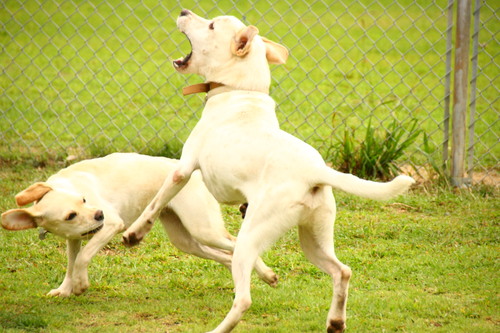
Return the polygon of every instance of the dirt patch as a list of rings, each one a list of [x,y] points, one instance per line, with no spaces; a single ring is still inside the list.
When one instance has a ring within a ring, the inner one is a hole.
[[[427,184],[439,180],[439,175],[430,165],[418,166],[406,165],[399,167],[403,173],[412,177],[420,184]],[[494,168],[491,168],[479,171],[474,171],[472,175],[472,185],[483,185],[492,186],[496,188],[500,188],[500,174],[498,170]],[[467,174],[464,177],[469,178]]]
[[[500,175],[498,171],[493,169],[488,171],[480,172],[474,172],[472,176],[472,183],[475,184],[482,184],[497,187],[497,189],[500,185]]]

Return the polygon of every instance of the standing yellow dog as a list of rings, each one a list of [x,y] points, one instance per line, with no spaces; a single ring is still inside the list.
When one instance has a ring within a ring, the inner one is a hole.
[[[186,92],[208,91],[206,104],[201,118],[186,142],[179,165],[169,175],[157,195],[139,218],[123,235],[125,245],[136,245],[149,230],[161,207],[172,199],[186,185],[194,171],[200,169],[207,187],[220,203],[248,203],[248,209],[237,239],[233,258],[232,273],[235,285],[235,298],[230,311],[214,332],[228,332],[234,328],[251,304],[250,275],[258,256],[290,228],[298,226],[302,247],[308,259],[333,278],[334,294],[326,324],[328,332],[342,332],[345,328],[348,287],[351,269],[340,262],[335,255],[333,243],[333,227],[335,216],[335,203],[331,187],[360,196],[375,199],[388,199],[404,192],[412,185],[414,179],[402,175],[387,184],[362,180],[352,175],[341,173],[327,167],[320,154],[312,147],[280,129],[275,113],[275,101],[269,96],[270,76],[269,63],[280,64],[286,61],[288,53],[284,47],[258,35],[258,28],[246,25],[234,17],[222,16],[208,21],[187,10],[182,10],[176,26],[190,39],[192,51],[188,56],[174,61],[174,67],[181,73],[202,75],[208,83],[189,88]]]

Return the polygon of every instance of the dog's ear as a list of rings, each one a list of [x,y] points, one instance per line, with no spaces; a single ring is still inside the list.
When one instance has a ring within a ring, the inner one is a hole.
[[[289,53],[287,49],[282,45],[272,41],[263,37],[261,37],[264,42],[265,42],[266,50],[266,57],[269,63],[272,64],[284,64],[286,61],[288,57]]]
[[[35,216],[27,209],[12,209],[6,212],[1,215],[1,223],[3,228],[9,230],[15,231],[19,230],[23,230],[37,227],[35,220]]]
[[[247,26],[239,31],[236,35],[231,44],[231,50],[234,55],[241,57],[245,56],[249,52],[252,40],[258,34],[259,30],[254,26]]]
[[[37,182],[16,195],[15,199],[18,206],[23,206],[33,202],[39,200],[48,192],[53,189],[47,183]]]

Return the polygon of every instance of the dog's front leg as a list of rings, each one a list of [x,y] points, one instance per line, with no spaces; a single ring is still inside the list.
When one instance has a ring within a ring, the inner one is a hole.
[[[163,208],[188,182],[194,169],[190,164],[185,164],[183,165],[181,160],[181,164],[172,172],[168,175],[159,191],[137,220],[127,229],[123,235],[123,243],[129,247],[137,245],[151,229],[154,222]]]
[[[75,295],[79,295],[89,288],[88,271],[88,266],[91,260],[113,237],[124,229],[124,222],[118,217],[107,217],[105,214],[105,226],[96,234],[93,237],[81,251],[76,258],[74,265],[72,280],[72,291]]]
[[[72,292],[72,279],[75,261],[81,247],[81,240],[67,240],[67,255],[68,259],[66,275],[61,285],[56,289],[51,290],[47,295],[50,296],[69,297]]]

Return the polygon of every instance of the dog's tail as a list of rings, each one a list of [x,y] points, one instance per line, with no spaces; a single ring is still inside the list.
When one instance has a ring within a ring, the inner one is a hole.
[[[332,187],[357,196],[377,200],[386,200],[406,192],[415,181],[411,177],[403,175],[398,176],[391,181],[383,183],[365,180],[359,178],[353,175],[340,172],[327,167],[325,167],[314,173],[317,185],[328,185]]]

